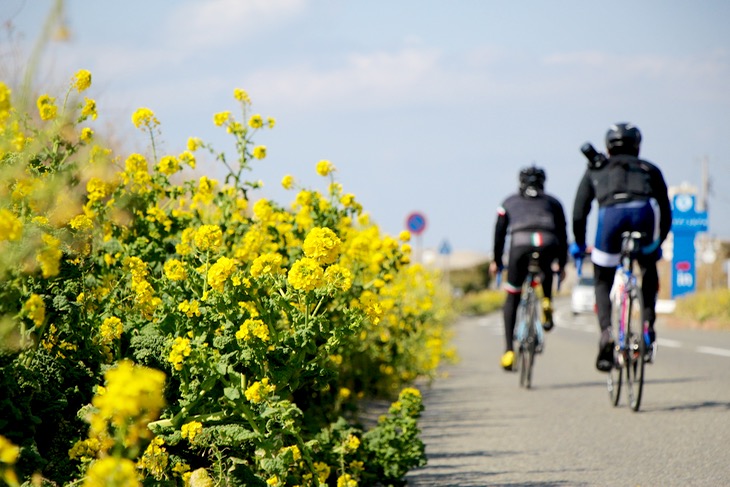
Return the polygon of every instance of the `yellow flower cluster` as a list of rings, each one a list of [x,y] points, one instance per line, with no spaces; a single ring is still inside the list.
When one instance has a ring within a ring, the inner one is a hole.
[[[214,250],[220,247],[223,242],[223,234],[221,228],[217,225],[202,225],[195,233],[193,240],[197,248],[202,251]]]
[[[148,170],[148,164],[146,158],[142,155],[134,153],[129,156],[128,157],[125,162],[125,170],[122,174],[125,185],[132,184],[131,191],[138,192],[142,192],[146,191],[151,181],[151,176]]]
[[[269,383],[269,378],[264,378],[260,381],[256,381],[249,387],[244,392],[246,399],[255,404],[259,404],[275,391],[275,385]]]
[[[302,246],[305,255],[310,258],[315,260],[320,264],[330,264],[336,261],[339,256],[340,251],[341,241],[331,229],[327,228],[315,227],[307,235]]]
[[[182,370],[184,358],[190,355],[192,351],[189,339],[184,337],[176,337],[173,343],[171,351],[168,357],[168,361],[173,364],[174,368],[177,370]]]
[[[142,456],[137,463],[137,468],[148,471],[157,481],[162,480],[169,462],[169,455],[164,447],[164,440],[160,437],[155,437],[149,444]]]
[[[184,300],[178,305],[178,309],[185,314],[188,318],[192,318],[194,316],[200,316],[201,312],[200,313],[199,302],[196,300],[188,301],[190,300]]]
[[[46,94],[39,96],[37,101],[37,105],[41,119],[45,121],[52,120],[56,118],[57,112],[57,108],[55,105],[55,98],[51,97]]]
[[[324,271],[315,259],[305,257],[298,260],[294,263],[289,271],[287,278],[288,283],[296,290],[305,291],[311,291],[319,287],[323,284]]]
[[[81,113],[82,119],[91,118],[94,120],[96,119],[98,115],[95,100],[85,97],[85,101]]]
[[[102,323],[100,329],[100,337],[101,343],[108,344],[122,337],[123,329],[123,325],[120,319],[116,317],[107,317]]]
[[[18,241],[22,237],[23,229],[23,222],[15,216],[11,211],[4,209],[0,209],[0,241]]]
[[[134,462],[128,459],[115,457],[111,456],[95,461],[89,468],[84,479],[83,487],[106,487],[110,486],[121,487],[139,487],[140,485],[137,479],[136,467]]]
[[[328,176],[336,170],[334,165],[328,160],[320,160],[316,166],[316,172],[321,176]]]
[[[191,443],[203,430],[202,423],[196,421],[192,421],[185,424],[181,427],[181,435],[183,439],[187,438]]]
[[[82,69],[75,74],[72,80],[74,86],[79,93],[83,92],[91,86],[91,79],[92,75],[88,70]]]
[[[178,172],[181,168],[180,160],[176,156],[167,155],[162,158],[158,166],[158,171],[168,176]]]
[[[146,427],[148,423],[156,419],[164,404],[163,389],[166,375],[161,371],[135,365],[130,360],[121,360],[116,366],[105,373],[105,387],[100,387],[91,404],[97,409],[91,416],[90,437],[95,437],[101,440],[102,445],[108,445],[114,431],[124,435],[124,445],[134,445],[141,438],[148,438],[152,432]]]
[[[30,297],[23,306],[23,310],[26,315],[33,321],[36,326],[40,326],[43,322],[45,318],[45,306],[42,297],[34,293]]]
[[[156,117],[153,111],[145,107],[143,107],[136,110],[132,117],[132,122],[136,128],[144,128],[151,129],[159,125],[159,121]]]
[[[265,322],[259,319],[247,319],[239,328],[235,335],[238,340],[248,341],[253,337],[259,338],[263,342],[267,342],[270,340],[269,329]]]
[[[225,283],[227,280],[236,269],[236,260],[226,257],[221,257],[209,268],[207,275],[207,282],[211,287],[213,289],[219,292],[223,292]]]
[[[337,482],[337,487],[358,487],[358,482],[350,474],[346,473],[338,477]]]
[[[253,277],[270,276],[274,276],[282,273],[282,269],[283,257],[277,253],[266,253],[254,259],[254,260],[251,266],[251,270],[250,272]]]
[[[187,279],[187,271],[185,267],[184,263],[179,260],[175,259],[171,259],[164,263],[163,269],[166,277],[173,281],[181,281]]]

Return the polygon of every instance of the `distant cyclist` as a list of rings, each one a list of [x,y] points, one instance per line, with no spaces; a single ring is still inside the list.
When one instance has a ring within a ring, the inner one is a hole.
[[[642,270],[643,320],[648,323],[649,336],[652,346],[657,336],[654,329],[656,297],[658,290],[658,277],[656,263],[661,255],[660,247],[670,231],[671,223],[671,209],[665,181],[661,172],[656,166],[638,157],[642,137],[638,128],[629,123],[620,123],[610,127],[606,135],[605,142],[609,157],[605,158],[596,152],[594,159],[589,158],[588,167],[579,185],[574,203],[573,220],[574,243],[570,246],[570,253],[575,257],[584,252],[586,247],[586,223],[593,199],[598,201],[598,221],[594,248],[591,254],[591,259],[594,265],[595,289],[598,320],[601,331],[596,368],[601,371],[609,371],[612,367],[614,340],[611,333],[611,307],[610,292],[620,258],[621,234],[626,231],[638,231],[645,234],[638,263]]]
[[[513,346],[515,322],[523,283],[528,273],[528,265],[531,253],[540,250],[540,264],[543,274],[543,327],[547,332],[553,328],[552,288],[553,276],[552,264],[556,259],[561,280],[564,275],[564,268],[567,258],[567,244],[566,219],[562,205],[556,198],[544,192],[546,176],[544,170],[534,165],[521,170],[519,174],[519,191],[506,199],[498,209],[494,240],[494,259],[490,266],[490,271],[494,275],[503,269],[503,255],[507,235],[510,235],[510,245],[507,276],[507,280],[504,286],[507,296],[503,309],[506,346],[506,350],[501,359],[501,365],[506,370],[512,370],[514,361],[514,350]]]

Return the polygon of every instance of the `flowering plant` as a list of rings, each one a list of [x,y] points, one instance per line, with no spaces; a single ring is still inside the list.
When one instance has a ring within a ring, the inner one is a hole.
[[[355,485],[359,482],[399,483],[409,468],[425,462],[416,420],[421,411],[420,392],[410,387],[417,378],[432,377],[440,361],[452,353],[447,346],[448,301],[434,274],[411,262],[407,231],[397,239],[382,233],[352,194],[344,193],[330,161],[319,161],[315,171],[329,181],[326,192],[300,188],[290,174],[281,183],[296,193],[290,208],[252,195],[262,184],[243,179],[255,160],[266,158],[267,147],[253,144],[256,132],[275,126],[275,120],[251,113],[251,102],[245,90],[234,90],[241,120],[228,111],[216,114],[212,121],[236,139],[237,163],[194,136],[183,153],[158,156],[159,121],[151,109],[142,107],[133,114],[132,123],[149,137],[151,153],[119,156],[98,144],[92,129],[80,126],[97,118],[96,103],[88,98],[74,106],[69,95],[90,88],[91,74],[82,70],[74,77],[60,111],[50,95],[40,96],[36,120],[12,107],[9,88],[0,83],[0,116],[4,121],[0,139],[0,251],[2,338],[2,418],[36,417],[47,428],[56,427],[50,446],[33,426],[0,421],[0,433],[22,446],[17,468],[25,476],[37,471],[61,483],[81,475],[89,485],[135,472],[128,481],[175,485]],[[357,426],[357,414],[364,398],[396,398],[387,415],[368,432]],[[188,177],[204,158],[216,160],[228,170],[223,182],[206,176]]]

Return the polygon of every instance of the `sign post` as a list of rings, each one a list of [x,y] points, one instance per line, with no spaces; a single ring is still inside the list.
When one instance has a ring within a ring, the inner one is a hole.
[[[412,212],[407,216],[406,225],[407,230],[416,237],[418,261],[422,261],[422,243],[421,236],[426,227],[426,216],[419,212]]]
[[[694,292],[696,288],[695,243],[696,233],[708,231],[708,217],[706,211],[697,212],[695,208],[696,198],[694,194],[681,193],[674,196],[672,202],[673,212],[672,231],[674,240],[672,266],[672,284],[671,295],[672,299],[688,293]]]

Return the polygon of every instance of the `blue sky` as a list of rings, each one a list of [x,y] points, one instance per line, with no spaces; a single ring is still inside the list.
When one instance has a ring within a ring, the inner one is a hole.
[[[669,185],[701,185],[701,160],[707,159],[713,189],[709,199],[710,234],[730,240],[730,28],[730,1],[576,1],[402,0],[339,1],[331,0],[89,1],[65,0],[64,17],[72,38],[48,45],[37,78],[40,87],[62,86],[80,67],[93,72],[92,95],[100,110],[96,131],[110,130],[129,152],[145,149],[147,141],[131,127],[130,116],[140,106],[152,108],[162,123],[164,152],[179,153],[189,136],[197,136],[227,151],[230,138],[212,123],[213,113],[236,109],[233,88],[247,89],[254,103],[254,111],[276,119],[277,126],[256,141],[269,147],[267,159],[256,163],[250,178],[265,181],[261,195],[287,205],[295,195],[280,188],[281,177],[290,173],[303,185],[325,190],[325,182],[313,170],[320,158],[332,161],[346,192],[353,192],[385,232],[394,235],[404,229],[407,215],[416,210],[428,218],[421,245],[432,249],[447,241],[454,250],[491,251],[497,205],[516,188],[519,168],[535,163],[548,171],[547,190],[560,198],[570,221],[576,188],[586,164],[578,149],[586,140],[603,150],[603,137],[611,122],[630,121],[640,127],[644,136],[642,156],[660,166]],[[22,72],[22,57],[7,57],[8,51],[29,52],[53,2],[49,0],[4,0],[0,6],[0,21],[14,25],[12,43],[3,32],[5,74]],[[201,169],[215,178],[223,171],[211,164]]]

